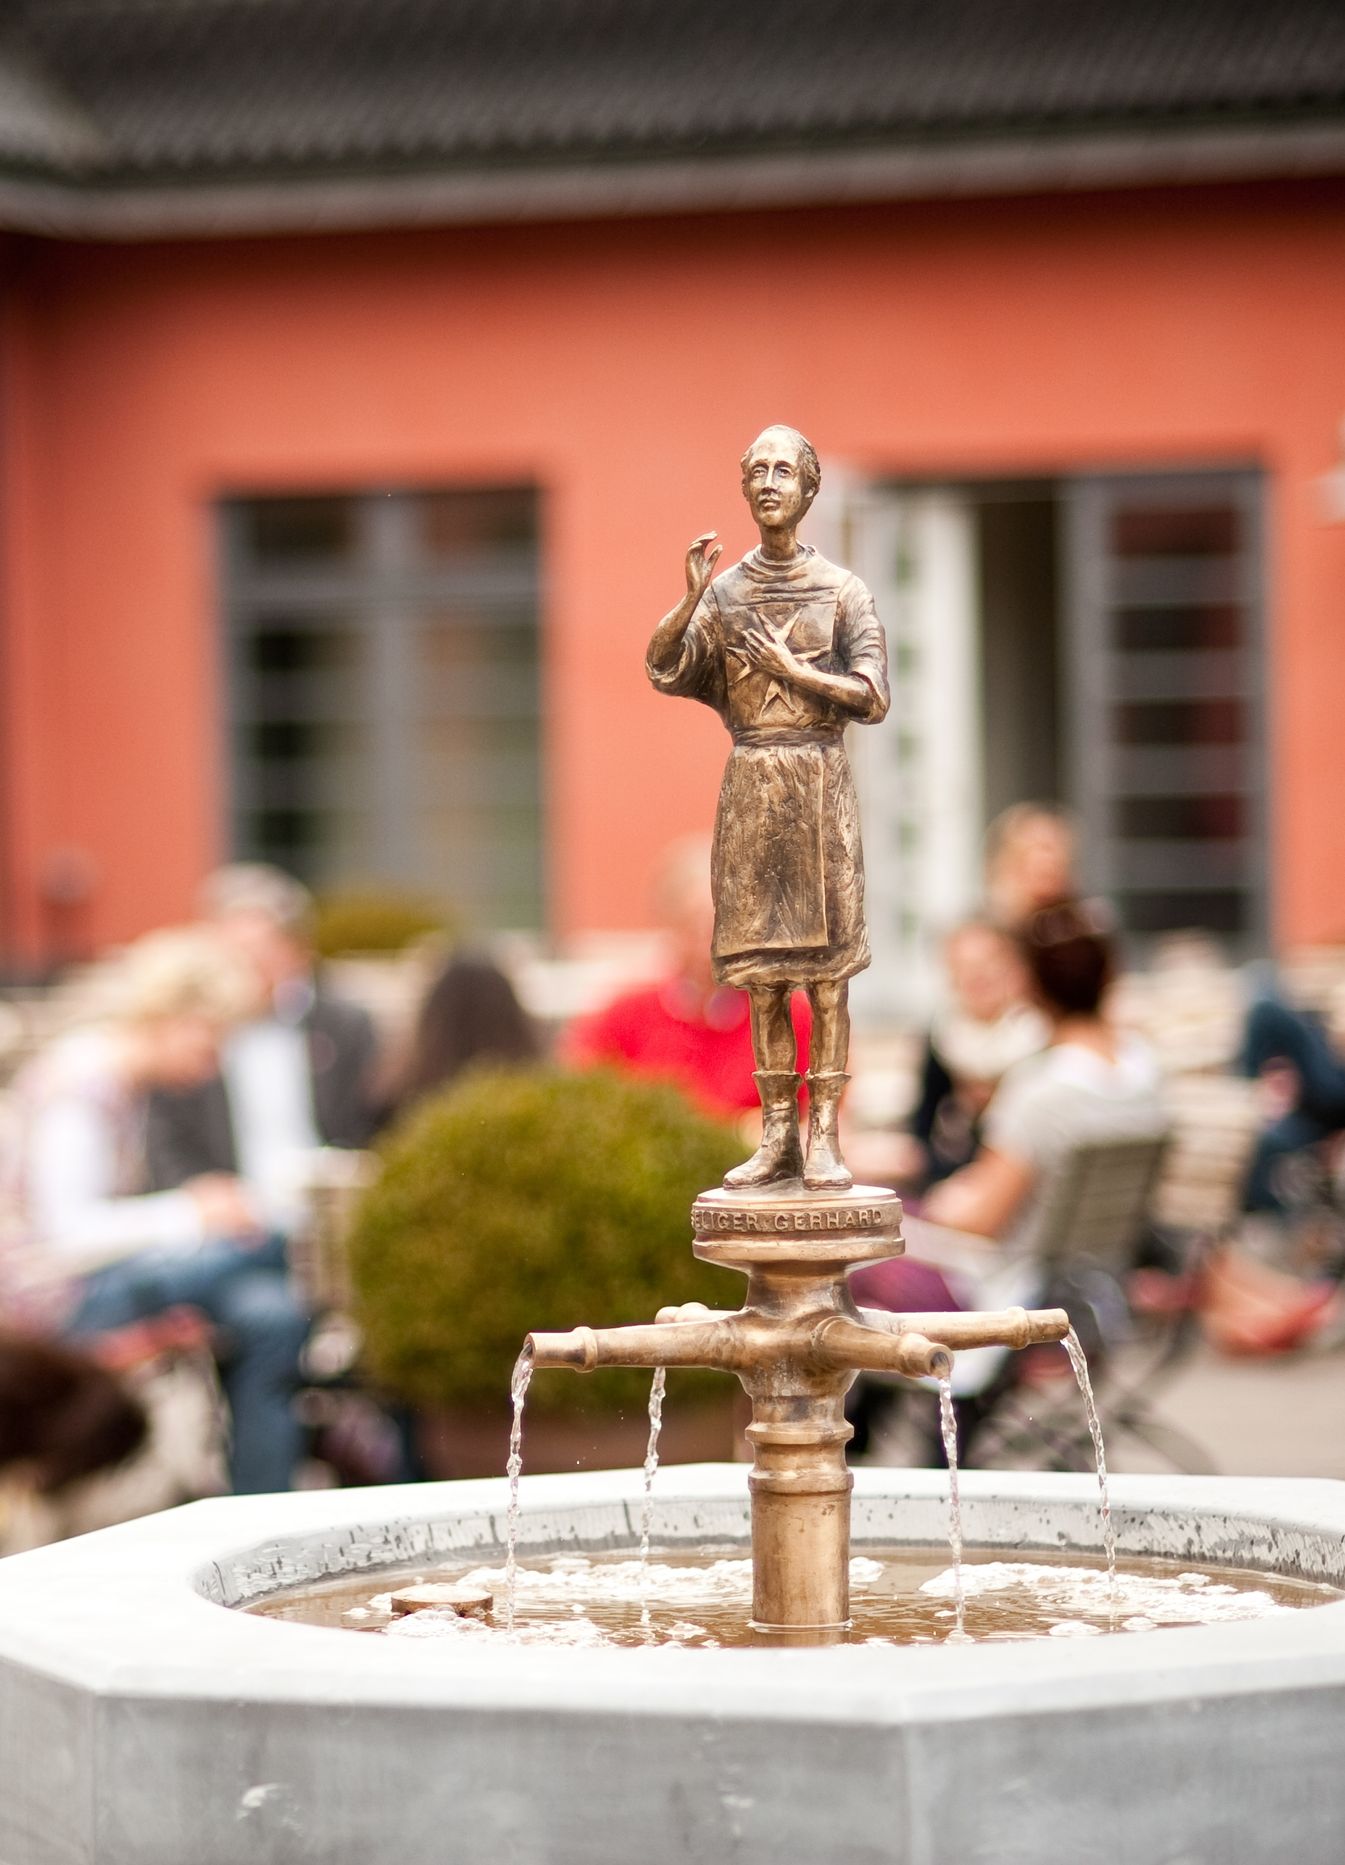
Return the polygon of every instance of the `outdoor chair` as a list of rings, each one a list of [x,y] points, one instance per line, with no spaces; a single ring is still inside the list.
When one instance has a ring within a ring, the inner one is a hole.
[[[1163,1095],[1170,1128],[1148,1199],[1148,1239],[1167,1260],[1167,1272],[1144,1269],[1125,1278],[1132,1332],[1122,1357],[1103,1351],[1096,1370],[1103,1426],[1112,1443],[1131,1437],[1184,1474],[1211,1473],[1215,1466],[1208,1452],[1158,1408],[1161,1395],[1182,1370],[1203,1336],[1199,1305],[1206,1270],[1216,1250],[1237,1233],[1243,1219],[1243,1191],[1260,1121],[1255,1083],[1224,1075],[1189,1074],[1169,1079]],[[1046,1434],[1060,1460],[1091,1461],[1091,1446],[1081,1421],[1064,1431],[1054,1421]],[[1099,1242],[1089,1239],[1087,1258],[1098,1255]],[[1107,1269],[1124,1269],[1124,1255]],[[1123,1336],[1113,1334],[1113,1349]]]
[[[1031,1305],[1064,1307],[1081,1342],[1111,1437],[1130,1431],[1147,1438],[1167,1429],[1146,1417],[1144,1390],[1127,1391],[1125,1407],[1109,1400],[1115,1356],[1132,1335],[1126,1283],[1150,1223],[1152,1205],[1169,1142],[1165,1135],[1089,1142],[1073,1148],[1046,1181],[1039,1205],[1038,1253],[1039,1283]],[[1058,1349],[1038,1349],[1026,1355],[1007,1354],[988,1372],[981,1390],[958,1399],[959,1449],[969,1462],[985,1464],[1006,1460],[1061,1469],[1091,1468],[1093,1448],[1068,1362]]]
[[[1039,1202],[1039,1246],[1034,1284],[1006,1296],[1029,1306],[1064,1306],[1085,1350],[1095,1385],[1106,1385],[1114,1352],[1131,1334],[1125,1282],[1143,1239],[1168,1140],[1161,1136],[1088,1142],[1071,1150],[1046,1182]],[[1062,1469],[1091,1468],[1092,1448],[1066,1355],[1054,1346],[1015,1353],[993,1347],[959,1355],[954,1402],[961,1460],[975,1465],[1005,1461]],[[927,1462],[943,1461],[936,1417],[927,1405],[909,1420],[919,1432],[918,1454]],[[936,1260],[923,1235],[911,1253]],[[981,1252],[987,1266],[995,1261],[995,1247],[986,1243]],[[951,1257],[939,1267],[960,1267]]]

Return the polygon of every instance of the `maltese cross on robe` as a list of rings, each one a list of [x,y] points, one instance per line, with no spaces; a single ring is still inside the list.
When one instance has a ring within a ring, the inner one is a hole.
[[[815,663],[825,658],[830,651],[829,644],[805,647],[793,632],[801,625],[803,634],[807,635],[808,605],[796,604],[791,607],[779,607],[774,619],[762,609],[753,610],[752,620],[774,641],[803,663]],[[795,709],[795,698],[789,681],[783,676],[769,673],[760,706],[760,717],[764,720],[777,710],[792,716]],[[725,649],[729,682],[734,685],[753,674],[762,672],[745,647],[730,646]]]

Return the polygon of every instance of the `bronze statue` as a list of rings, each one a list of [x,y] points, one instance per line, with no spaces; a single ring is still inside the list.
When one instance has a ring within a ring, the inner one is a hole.
[[[762,1145],[724,1181],[733,1191],[799,1178],[808,1189],[842,1191],[853,1182],[838,1145],[838,1104],[848,1077],[848,979],[871,962],[863,911],[863,868],[856,795],[842,737],[849,722],[879,723],[889,707],[885,638],[869,592],[857,578],[796,541],[796,531],[817,493],[821,473],[814,448],[795,428],[767,427],[741,458],[742,488],[760,532],[760,546],[715,580],[714,569],[722,550],[712,530],[695,539],[685,556],[687,594],[656,628],[647,655],[648,676],[659,691],[700,700],[720,714],[733,738],[716,817],[712,869],[715,916],[712,959],[717,982],[749,989],[756,1078],[763,1109]],[[799,1129],[799,1080],[789,998],[794,988],[806,989],[812,1009],[807,1158],[803,1159]]]

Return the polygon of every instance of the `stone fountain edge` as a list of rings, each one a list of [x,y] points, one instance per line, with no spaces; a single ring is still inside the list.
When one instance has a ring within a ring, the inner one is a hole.
[[[835,1741],[900,1775],[912,1848],[921,1829],[914,1778],[953,1781],[999,1756],[1068,1797],[1064,1754],[1106,1754],[1110,1780],[1129,1744],[1148,1756],[1126,1790],[1133,1800],[1169,1754],[1186,1775],[1209,1766],[1225,1800],[1252,1778],[1298,1835],[1298,1865],[1336,1856],[1313,1839],[1318,1819],[1345,1820],[1345,1793],[1318,1771],[1313,1795],[1285,1786],[1316,1757],[1345,1705],[1345,1603],[1274,1621],[1035,1645],[933,1650],[620,1652],[464,1651],[447,1672],[435,1643],[381,1640],[260,1620],[214,1603],[342,1549],[361,1562],[436,1523],[495,1551],[504,1526],[505,1484],[487,1481],[204,1502],[0,1563],[0,1752],[21,1757],[16,1790],[0,1808],[0,1858],[149,1865],[191,1857],[289,1860],[295,1831],[259,1792],[280,1782],[320,1849],[303,1856],[353,1860],[323,1821],[397,1820],[402,1865],[488,1855],[489,1846],[443,1850],[445,1809],[416,1839],[396,1772],[414,1750],[423,1792],[436,1766],[489,1826],[503,1786],[479,1749],[482,1730],[546,1756],[547,1795],[571,1807],[577,1833],[585,1744],[660,1756],[653,1799],[674,1791],[673,1772],[712,1741],[718,1770],[778,1765],[795,1828],[822,1787],[806,1760]],[[1121,1547],[1186,1557],[1224,1547],[1327,1577],[1345,1558],[1345,1484],[1316,1480],[1128,1477],[1113,1483]],[[970,1540],[1036,1547],[1096,1545],[1095,1486],[1090,1478],[967,1472],[963,1494]],[[639,1471],[525,1478],[522,1547],[631,1544],[641,1488]],[[676,1466],[659,1473],[655,1537],[674,1541],[747,1523],[744,1466]],[[937,1472],[856,1471],[856,1543],[926,1539],[942,1524],[946,1482]],[[891,1821],[880,1857],[933,1863],[976,1856],[967,1827],[975,1798],[950,1812],[965,1850],[898,1850]],[[590,1821],[584,1843],[516,1853],[521,1860],[608,1859]],[[645,1835],[640,1846],[649,1859],[697,1857]],[[44,1821],[54,1822],[51,1850],[17,1848]],[[734,1853],[719,1833],[720,1854],[749,1862],[771,1854],[744,1841]],[[79,1772],[101,1784],[91,1806],[70,1787]],[[345,1778],[362,1781],[360,1808],[341,1807]],[[144,1849],[150,1798],[164,1849]],[[866,1856],[853,1820],[839,1857]],[[775,1814],[766,1824],[777,1859],[784,1840]],[[209,1818],[213,1849],[201,1847],[199,1821]]]

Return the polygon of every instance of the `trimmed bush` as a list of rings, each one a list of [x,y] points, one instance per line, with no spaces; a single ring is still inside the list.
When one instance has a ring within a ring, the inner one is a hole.
[[[698,1299],[715,1306],[737,1306],[745,1287],[737,1274],[697,1263],[691,1254],[690,1202],[742,1156],[735,1130],[701,1116],[675,1089],[599,1071],[577,1075],[531,1070],[472,1074],[411,1112],[382,1145],[383,1171],[360,1203],[350,1239],[351,1264],[370,1371],[392,1390],[424,1408],[497,1408],[507,1394],[510,1369],[527,1331],[651,1321],[664,1303]],[[537,1375],[528,1400],[542,1410],[577,1412],[644,1404],[649,1374],[560,1370]],[[724,1374],[679,1377],[683,1394],[696,1382],[704,1394],[726,1391]]]

